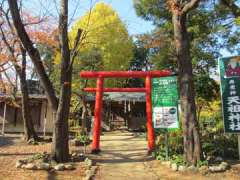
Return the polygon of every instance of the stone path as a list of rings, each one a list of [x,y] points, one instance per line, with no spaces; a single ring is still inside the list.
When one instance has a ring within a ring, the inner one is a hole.
[[[101,138],[101,147],[102,153],[98,156],[93,157],[99,167],[96,177],[96,179],[109,180],[128,180],[135,179],[139,180],[146,179],[150,179],[152,180],[159,179],[157,175],[149,169],[148,163],[154,159],[148,156],[147,155],[147,142],[144,136],[140,135],[136,136],[136,134],[126,132],[122,132],[116,131],[118,132],[105,133]]]

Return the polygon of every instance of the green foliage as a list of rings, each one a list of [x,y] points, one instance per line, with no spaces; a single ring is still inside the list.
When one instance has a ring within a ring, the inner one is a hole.
[[[133,57],[131,61],[130,60],[130,65],[129,70],[133,71],[137,71],[148,70],[149,58],[149,49],[145,47],[144,46],[142,42],[138,39],[134,42]],[[144,83],[143,79],[135,78],[130,78],[128,79],[127,80],[127,84],[126,82],[127,87],[144,87]]]
[[[82,50],[84,52],[91,51],[92,48],[95,48],[99,50],[102,57],[103,63],[103,67],[98,69],[111,70],[126,70],[129,65],[129,61],[132,59],[133,55],[132,51],[133,47],[132,41],[128,34],[127,30],[125,26],[120,19],[118,15],[112,8],[112,7],[103,3],[97,3],[93,9],[82,17],[73,25],[72,29],[69,34],[70,41],[73,42],[74,38],[76,35],[78,28],[81,28],[83,31],[83,35],[82,42],[80,47],[80,54]]]
[[[44,66],[48,75],[51,76],[52,73],[54,68],[54,48],[49,46],[50,45],[39,43],[37,44],[36,45],[36,46],[39,51],[44,64]]]
[[[128,70],[130,62],[133,58],[133,45],[132,38],[128,35],[127,29],[125,25],[121,20],[116,11],[113,10],[111,6],[101,2],[96,4],[94,8],[76,21],[73,25],[68,35],[69,35],[70,49],[73,49],[75,38],[79,29],[83,30],[79,45],[77,48],[77,55],[74,62],[73,69],[73,76],[72,87],[74,92],[82,93],[81,89],[87,85],[90,87],[95,87],[96,80],[90,80],[86,82],[84,79],[80,79],[79,72],[84,70],[87,71],[95,71]],[[52,76],[53,82],[56,82],[56,86],[58,86],[57,80],[59,76],[60,53],[57,51],[55,58],[55,64],[54,75]],[[108,79],[104,81],[106,87],[122,87],[125,83],[124,79],[115,80],[111,79]]]
[[[43,158],[43,154],[39,153],[38,153],[36,154],[35,154],[33,158],[36,160],[38,159],[42,159]]]
[[[80,141],[80,142],[84,144],[88,144],[90,141],[90,139],[88,135],[86,134],[81,134],[81,135],[76,137],[76,139]]]
[[[219,85],[214,79],[210,78],[208,74],[199,74],[194,77],[194,85],[196,93],[197,98],[201,98],[209,102],[216,98],[220,96],[219,91],[220,91],[219,86]]]
[[[235,21],[236,25],[240,26],[240,17],[239,17],[235,19]]]
[[[171,156],[171,161],[170,159],[171,163],[176,163],[178,165],[185,165],[188,163],[183,159],[185,158],[181,155],[175,155]]]
[[[239,18],[233,18],[230,10],[218,2],[212,1],[201,1],[199,7],[189,13],[187,19],[188,37],[191,43],[190,46],[194,76],[195,89],[196,91],[200,130],[202,136],[201,138],[203,151],[205,156],[210,155],[234,158],[237,154],[237,147],[236,136],[230,135],[223,135],[223,123],[220,103],[219,98],[219,86],[214,79],[211,78],[215,73],[217,63],[216,59],[220,57],[219,49],[225,48],[234,54],[237,50],[239,51],[240,34],[239,29],[235,24],[239,25]],[[172,20],[167,1],[163,0],[135,0],[134,3],[135,8],[138,15],[146,20],[151,21],[158,27],[151,33],[143,35],[140,37],[144,47],[149,48],[149,60],[153,65],[155,69],[171,69],[176,72],[178,71],[174,45]],[[171,159],[175,155],[182,154],[182,140],[169,136],[169,155]],[[161,159],[165,157],[164,140],[158,142],[157,158]],[[181,162],[181,158],[175,158],[177,162]],[[208,163],[204,161],[199,164],[201,165]],[[160,133],[160,139],[164,138]],[[181,133],[177,136],[181,138]],[[178,1],[182,3],[183,1]]]
[[[219,134],[223,133],[223,124],[222,115],[221,104],[220,100],[218,100],[210,102],[209,106],[206,106],[203,110],[201,114],[200,121],[200,129],[202,133],[203,136],[207,135],[210,133],[219,133]]]
[[[134,5],[137,15],[140,16],[146,20],[155,22],[153,23],[159,25],[163,24],[166,19],[170,20],[171,18],[171,14],[168,10],[168,6],[167,5],[166,0],[134,0]]]
[[[209,104],[211,105],[207,107],[206,106],[201,115],[199,125],[200,123],[200,127],[202,138],[201,137],[202,145],[202,150],[205,156],[219,156],[227,158],[237,158],[238,154],[237,142],[237,138],[236,135],[231,135],[223,134],[224,132],[223,120],[220,100],[216,101],[214,101]]]
[[[204,137],[205,142],[203,143],[202,148],[203,152],[206,153],[206,156],[218,156],[226,158],[235,159],[239,158],[238,157],[238,156],[237,137],[233,135],[216,135],[211,134],[212,137]]]
[[[81,80],[77,76],[79,75],[79,71],[84,70],[95,71],[106,70],[104,71],[117,70],[127,70],[129,66],[130,61],[133,57],[133,44],[131,39],[124,24],[119,17],[117,13],[113,10],[111,6],[104,3],[97,3],[93,9],[89,12],[76,21],[71,30],[69,34],[69,38],[72,45],[73,46],[74,39],[76,35],[79,28],[83,30],[82,36],[81,43],[79,47],[79,52],[76,60],[74,64],[74,68],[73,89],[78,90],[80,84],[83,84]],[[125,80],[113,80],[109,79],[105,81],[105,86],[111,87],[115,86],[123,86]],[[95,81],[89,81],[87,86],[95,86]]]
[[[154,65],[156,69],[171,69],[177,72],[177,66],[175,48],[173,36],[173,28],[171,16],[170,12],[168,10],[167,1],[151,0],[135,0],[135,7],[137,14],[147,20],[153,21],[157,26],[155,30],[151,33],[146,35],[145,38],[146,39],[150,39],[151,49],[151,53],[150,60]],[[204,73],[209,72],[210,69],[216,67],[216,59],[220,56],[219,49],[222,44],[218,42],[219,40],[217,36],[218,28],[221,24],[213,18],[215,14],[210,3],[206,3],[206,5],[202,5],[197,9],[192,11],[189,15],[187,27],[188,27],[189,37],[191,44],[190,49],[194,71],[194,72],[199,73]],[[147,41],[145,40],[144,44],[145,43],[149,44],[149,40]],[[154,40],[154,44],[152,44],[152,40]]]
[[[210,165],[208,164],[210,163],[206,160],[201,160],[197,162],[197,167],[206,166]]]
[[[179,130],[172,132],[168,132],[168,154],[169,158],[173,157],[175,155],[184,153],[183,152],[183,141],[182,132],[180,128]],[[156,155],[157,159],[163,160],[167,160],[166,157],[166,150],[165,135],[166,131],[161,129],[155,132],[155,133],[157,137],[156,144]]]
[[[93,79],[88,80],[80,78],[79,76],[79,72],[82,71],[96,71],[100,69],[102,69],[103,63],[101,51],[97,48],[93,48],[87,51],[84,51],[78,55],[79,60],[76,62],[75,62],[73,70],[73,79],[72,88],[74,92],[81,92],[81,89],[86,87],[86,86],[90,87],[94,87],[96,82],[95,79],[91,80]]]
[[[198,162],[198,166],[208,165],[209,162],[205,159],[210,156],[214,157],[219,156],[230,159],[234,159],[238,158],[237,136],[233,135],[223,134],[224,132],[223,122],[222,115],[220,99],[215,101],[210,101],[208,106],[204,106],[199,120],[199,124],[201,137],[202,150],[204,159]],[[175,163],[180,164],[185,163],[182,161],[183,147],[183,142],[181,129],[175,132],[168,132],[169,138],[168,136],[169,144],[168,142],[169,149],[168,151],[169,159],[166,159],[166,156],[164,131],[160,130],[156,133],[157,137],[156,146],[156,159],[161,160],[170,160]]]
[[[134,42],[134,50],[133,48],[134,55],[130,63],[130,68],[128,69],[135,71],[147,70],[147,67],[146,66],[148,61],[149,53],[149,49],[145,47],[143,43],[138,39]]]
[[[219,39],[221,39],[222,43],[226,49],[230,52],[235,54],[239,54],[239,47],[240,38],[239,21],[239,17],[237,17],[233,16],[231,9],[226,7],[223,3],[218,3],[220,4],[215,4],[214,11],[215,9],[216,16],[215,14],[216,20],[222,25],[218,27],[218,31]]]

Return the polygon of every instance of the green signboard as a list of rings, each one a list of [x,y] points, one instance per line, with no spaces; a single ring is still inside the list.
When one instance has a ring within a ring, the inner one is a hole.
[[[174,75],[169,77],[155,78],[152,79],[152,96],[153,116],[153,120],[154,128],[157,129],[175,129],[179,127],[178,118],[178,99],[179,99],[177,87],[177,79]]]
[[[224,128],[226,133],[240,133],[240,56],[235,56],[233,57],[223,58],[219,59],[219,66],[221,85],[222,109],[223,109]]]

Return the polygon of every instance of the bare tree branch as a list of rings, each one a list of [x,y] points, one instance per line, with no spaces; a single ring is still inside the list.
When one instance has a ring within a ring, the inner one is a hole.
[[[181,11],[182,14],[186,14],[191,10],[197,7],[199,3],[201,0],[192,0],[185,5],[184,6]]]
[[[6,78],[9,84],[13,87],[15,87],[14,83],[12,82],[9,76],[10,75],[8,75],[6,70],[1,69],[1,70],[4,74],[4,75]]]
[[[45,21],[45,20],[46,19],[42,18],[36,21],[30,22],[28,22],[23,24],[24,26],[33,25],[39,24]]]
[[[234,16],[236,18],[240,16],[240,7],[232,0],[221,0],[222,4],[229,8]]]
[[[71,68],[74,62],[76,55],[77,57],[78,52],[76,51],[78,51],[78,47],[80,43],[82,32],[83,32],[82,29],[79,28],[77,32],[77,34],[74,41],[74,46],[72,51],[71,52],[71,62],[69,68]]]
[[[20,15],[18,7],[17,0],[8,0],[8,3],[10,11],[12,16],[13,22],[17,32],[18,36],[22,43],[24,47],[27,51],[37,71],[40,78],[45,89],[51,104],[54,110],[56,110],[58,106],[58,100],[56,96],[55,91],[51,82],[46,72],[42,63],[40,55],[38,50],[34,47],[32,42],[29,37],[27,33],[20,17]]]

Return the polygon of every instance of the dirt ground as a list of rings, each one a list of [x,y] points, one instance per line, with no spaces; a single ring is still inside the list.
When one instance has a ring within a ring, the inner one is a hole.
[[[26,144],[22,142],[21,137],[18,135],[10,135],[8,134],[4,136],[4,137],[0,135],[0,180],[56,180],[54,179],[63,180],[68,180],[72,179],[81,180],[85,175],[85,170],[83,164],[84,163],[79,163],[76,165],[76,169],[72,171],[55,172],[39,171],[35,171],[20,169],[16,169],[15,164],[17,159],[23,159],[33,155],[33,154],[37,153],[46,152],[50,152],[51,148],[51,144],[50,143],[42,145],[26,145]]]
[[[147,155],[147,143],[144,136],[127,132],[115,131],[117,132],[105,133],[101,138],[101,153],[98,155],[94,155],[88,154],[88,156],[96,162],[97,167],[97,173],[94,179],[99,180],[158,180],[156,179],[165,180],[193,180],[191,179],[198,180],[240,180],[240,163],[233,166],[233,168],[223,173],[211,174],[204,176],[199,173],[186,173],[174,172],[168,168],[160,164],[160,162],[155,160]],[[8,135],[4,137],[0,136],[0,180],[42,180],[49,179],[53,180],[57,179],[60,180],[71,179],[75,180],[82,179],[85,175],[85,171],[83,163],[78,163],[75,170],[71,171],[57,172],[34,171],[19,169],[15,168],[16,159],[22,159],[32,155],[38,152],[50,152],[51,144],[37,145],[38,146],[30,145],[25,145],[21,140],[19,136],[13,135]],[[71,146],[71,151],[75,150],[84,151],[80,147],[73,149]],[[88,147],[88,153],[91,151]]]

